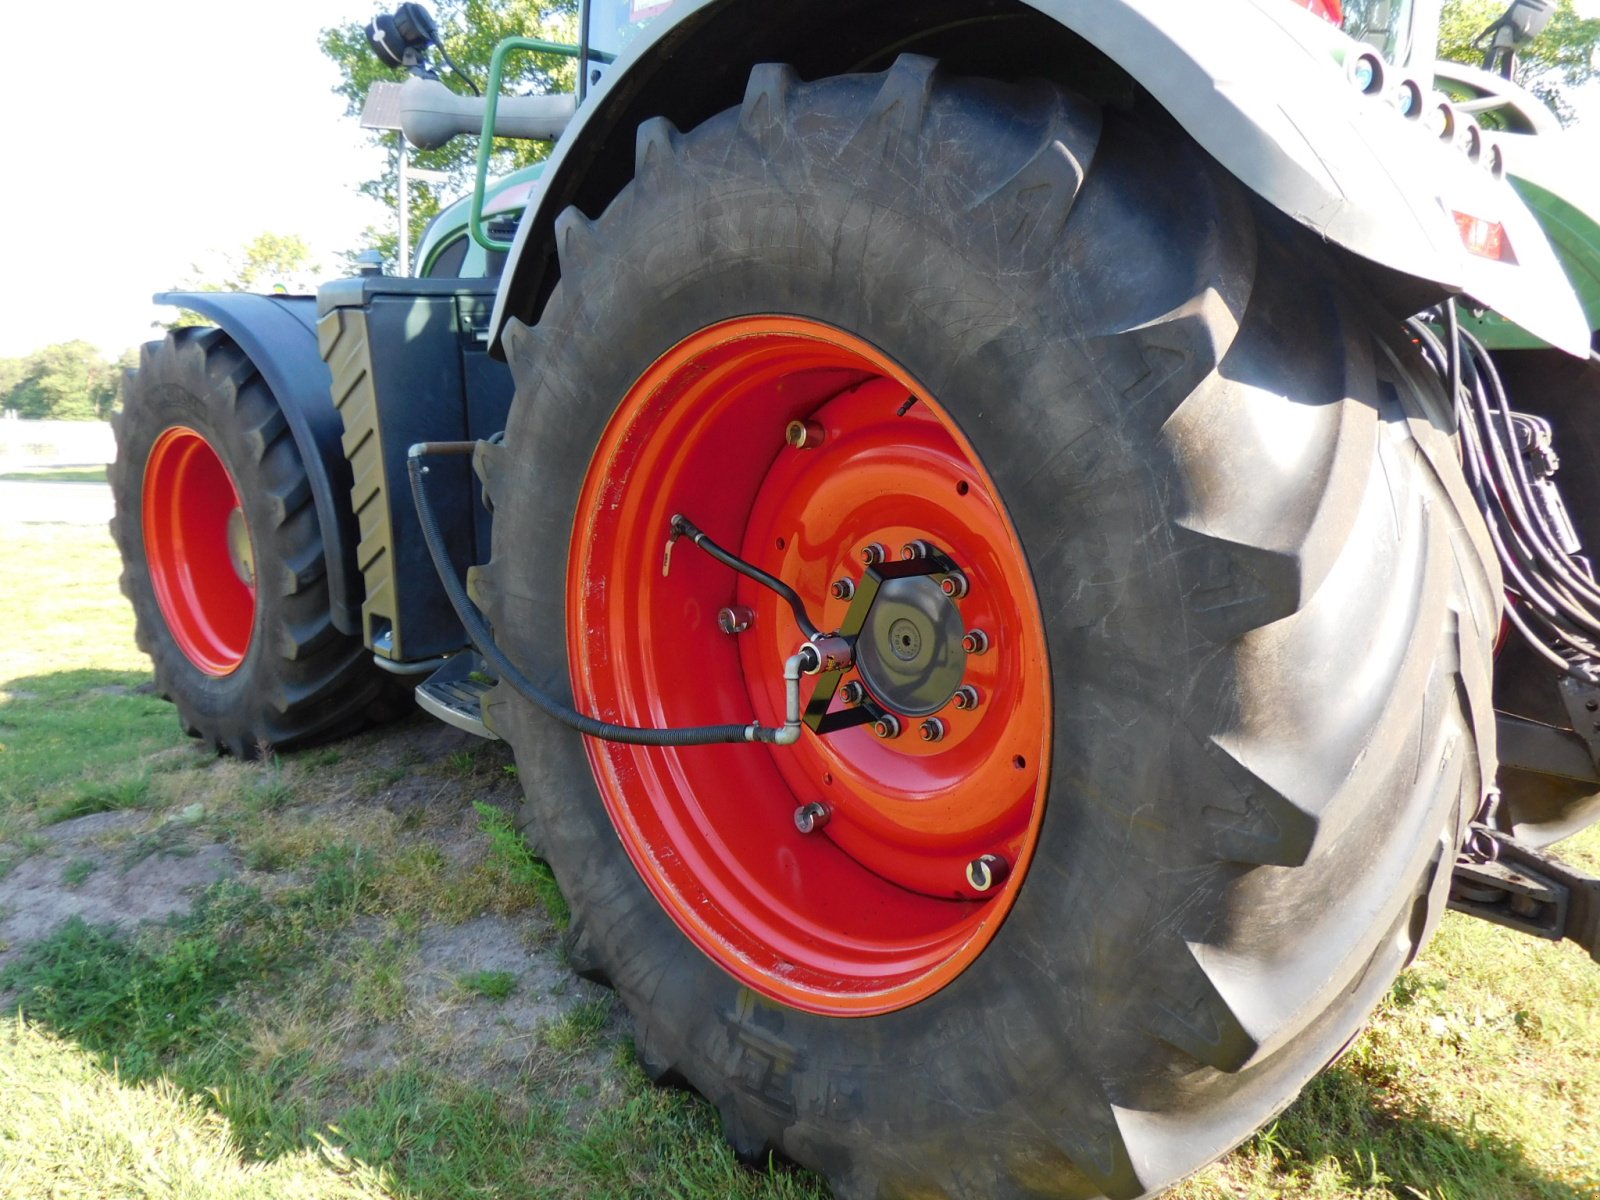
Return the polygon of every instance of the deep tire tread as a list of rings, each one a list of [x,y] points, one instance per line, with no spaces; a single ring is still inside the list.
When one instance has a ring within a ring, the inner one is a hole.
[[[374,666],[361,644],[333,626],[326,582],[326,561],[307,474],[283,413],[248,356],[219,328],[185,327],[143,347],[114,428],[119,453],[108,474],[117,508],[110,529],[124,559],[120,586],[136,610],[136,643],[153,658],[158,690],[176,703],[184,732],[247,759],[267,748],[286,749],[338,737],[399,714],[402,686]],[[224,458],[240,489],[256,546],[257,624],[246,660],[233,675],[220,678],[199,673],[172,639],[154,596],[145,557],[140,515],[145,457],[160,431],[176,423],[194,426]]]

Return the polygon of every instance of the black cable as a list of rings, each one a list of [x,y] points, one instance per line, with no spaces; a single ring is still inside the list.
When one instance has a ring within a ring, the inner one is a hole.
[[[781,731],[756,724],[689,727],[669,729],[631,727],[607,722],[581,713],[559,701],[527,678],[495,644],[491,629],[469,597],[451,561],[435,514],[425,494],[421,451],[428,453],[465,453],[465,450],[445,450],[444,446],[469,446],[473,443],[415,445],[407,461],[411,491],[429,554],[448,598],[472,645],[491,667],[521,695],[548,716],[584,734],[608,741],[637,745],[670,747],[753,742],[776,743]]]
[[[442,60],[449,66],[452,71],[470,90],[475,97],[481,97],[481,92],[474,80],[463,71],[452,59],[441,43],[435,43]]]
[[[820,630],[809,617],[802,599],[789,585],[725,550],[712,540],[691,521],[680,514],[671,518],[672,537],[685,536],[712,557],[736,572],[775,592],[787,602],[797,623],[809,641],[820,637]]]

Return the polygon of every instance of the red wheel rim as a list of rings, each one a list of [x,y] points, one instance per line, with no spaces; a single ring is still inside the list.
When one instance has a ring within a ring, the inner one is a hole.
[[[151,448],[144,475],[142,514],[145,549],[156,599],[175,642],[194,666],[208,674],[224,677],[238,668],[248,652],[255,616],[254,556],[238,488],[216,451],[202,435],[185,426],[166,429]]]
[[[710,326],[673,347],[630,388],[602,437],[581,492],[568,573],[568,646],[578,707],[613,721],[654,726],[783,721],[782,663],[804,640],[779,598],[680,542],[665,576],[661,558],[672,515],[682,512],[722,544],[796,588],[823,629],[838,629],[850,602],[829,593],[835,579],[861,577],[863,547],[929,541],[959,564],[971,586],[958,605],[963,626],[988,632],[990,648],[967,659],[964,681],[978,690],[977,708],[940,710],[945,737],[924,742],[915,718],[898,739],[881,740],[865,725],[820,738],[807,728],[795,747],[735,746],[643,748],[589,740],[588,753],[607,811],[641,876],[684,932],[728,972],[754,990],[812,1012],[865,1016],[914,1004],[955,979],[989,943],[1022,886],[1042,819],[1050,745],[1050,686],[1042,620],[1021,544],[976,453],[934,397],[876,347],[829,326],[794,317],[749,317]],[[985,894],[970,885],[965,867],[986,854],[1002,857],[1010,872]],[[794,825],[795,810],[815,801],[832,811],[827,827],[805,836]],[[717,628],[717,613],[739,605],[755,614],[749,630],[731,637]],[[794,421],[814,422],[824,436],[813,448],[786,445],[785,430]]]

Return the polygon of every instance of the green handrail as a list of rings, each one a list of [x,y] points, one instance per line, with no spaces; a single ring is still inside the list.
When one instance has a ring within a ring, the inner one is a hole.
[[[489,163],[493,151],[494,129],[505,61],[514,52],[544,53],[579,59],[589,58],[602,63],[610,63],[614,56],[591,47],[586,51],[577,45],[520,37],[502,39],[493,52],[485,95],[485,109],[477,156],[474,190],[469,216],[469,230],[473,239],[487,251],[504,253],[512,249],[512,243],[500,241],[489,236],[483,222]]]

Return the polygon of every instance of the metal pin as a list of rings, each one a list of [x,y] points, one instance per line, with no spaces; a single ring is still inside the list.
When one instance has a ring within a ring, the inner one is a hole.
[[[966,867],[966,878],[968,883],[976,892],[986,892],[1005,880],[1010,873],[1010,864],[1002,855],[990,853],[971,861]]]
[[[753,611],[745,607],[724,607],[718,613],[717,618],[718,626],[724,634],[735,635],[749,629],[754,619]]]
[[[819,422],[808,420],[794,420],[789,423],[785,432],[785,440],[788,445],[796,449],[810,449],[822,444],[826,435],[824,427]]]
[[[793,818],[797,830],[803,834],[810,834],[820,830],[826,826],[831,818],[831,809],[825,804],[818,802],[811,802],[796,809]]]

